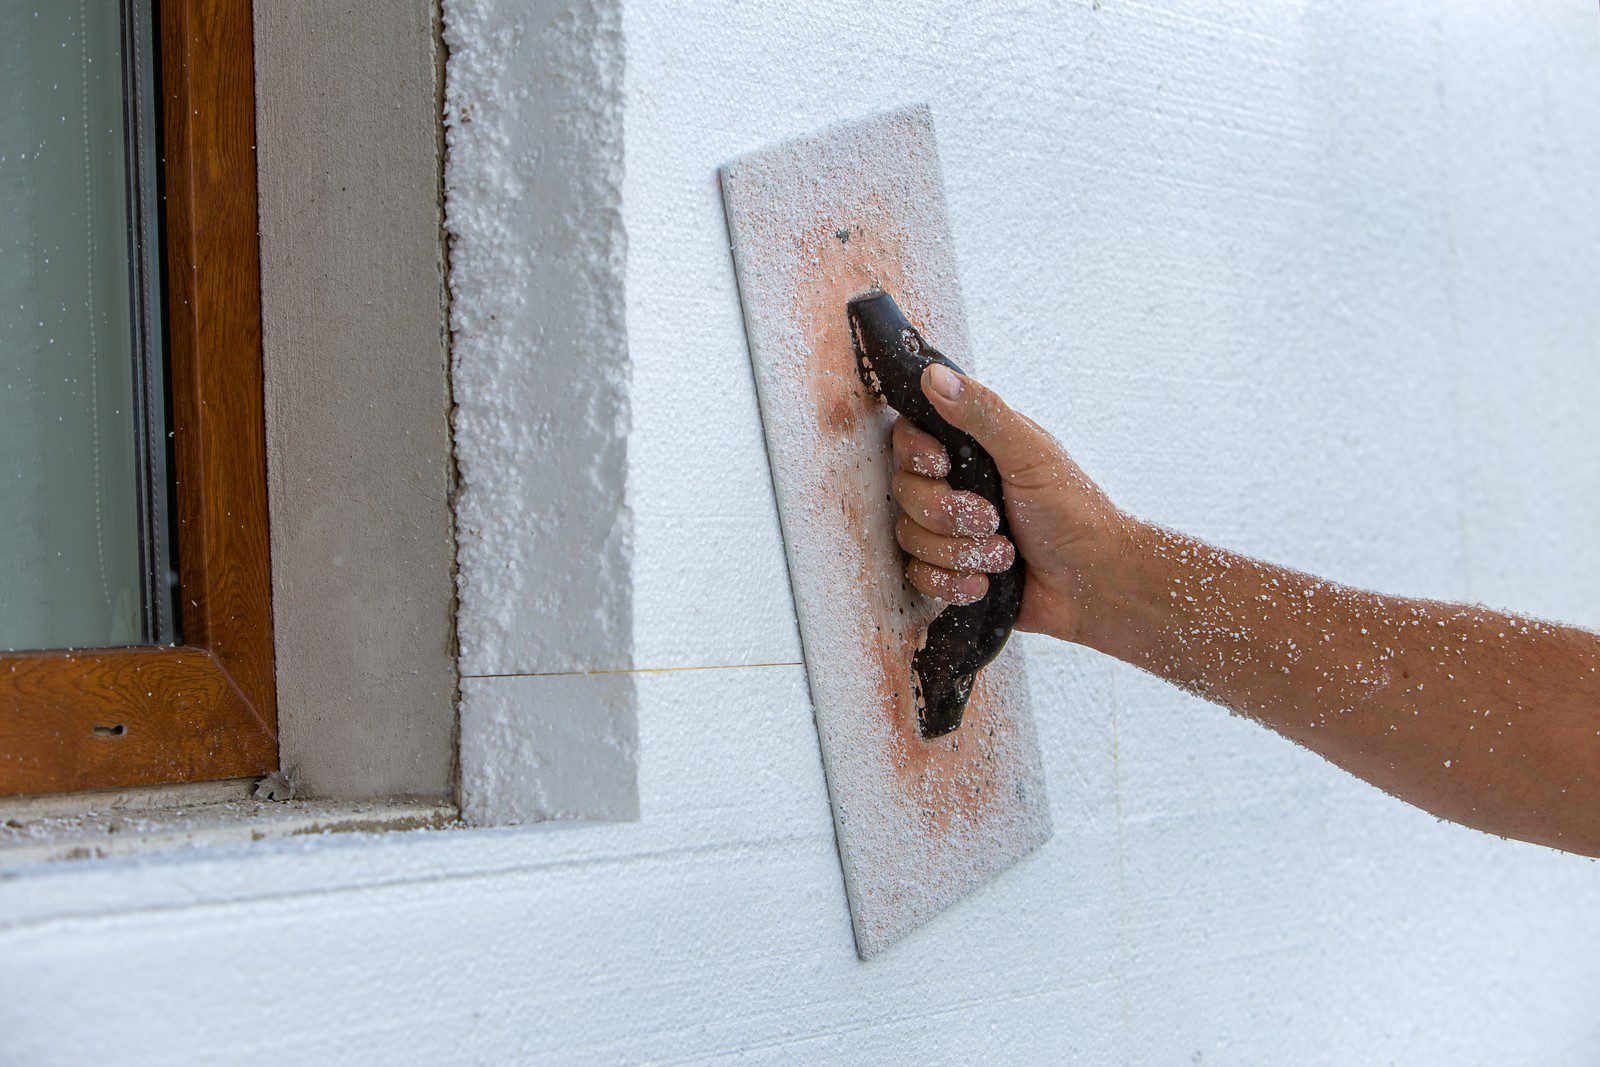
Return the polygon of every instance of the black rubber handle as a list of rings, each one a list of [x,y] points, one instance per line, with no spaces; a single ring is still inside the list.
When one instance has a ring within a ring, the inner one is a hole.
[[[854,299],[847,306],[859,373],[868,390],[944,446],[952,464],[947,480],[953,488],[977,493],[996,507],[1000,517],[999,534],[1009,536],[1000,475],[991,457],[972,437],[945,421],[920,388],[923,370],[937,362],[961,374],[960,367],[927,344],[887,293],[874,293]],[[930,740],[958,729],[977,673],[998,655],[1009,637],[1021,605],[1025,571],[1019,557],[1004,573],[990,576],[987,595],[971,605],[948,605],[930,624],[925,642],[913,659],[922,736]]]

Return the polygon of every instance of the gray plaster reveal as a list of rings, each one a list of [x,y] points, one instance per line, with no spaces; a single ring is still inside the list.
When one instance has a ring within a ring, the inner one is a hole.
[[[365,7],[333,3],[256,3],[255,22],[263,308],[274,610],[282,764],[295,772],[304,796],[446,795],[452,787],[455,674],[452,628],[449,406],[439,197],[438,60],[433,7],[427,0],[384,3],[381,18]]]

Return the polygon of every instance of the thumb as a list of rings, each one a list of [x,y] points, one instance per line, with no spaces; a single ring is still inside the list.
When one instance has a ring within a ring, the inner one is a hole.
[[[1048,465],[1057,447],[1054,440],[1035,423],[1010,408],[996,393],[967,376],[958,374],[940,364],[932,364],[924,371],[921,384],[924,393],[946,421],[969,434],[990,454],[1003,477],[1011,479]]]

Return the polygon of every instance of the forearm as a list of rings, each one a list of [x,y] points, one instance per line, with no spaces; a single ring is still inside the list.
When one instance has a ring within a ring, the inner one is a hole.
[[[1135,524],[1117,564],[1098,576],[1076,639],[1266,724],[1367,781],[1437,815],[1488,831],[1592,855],[1600,854],[1600,638],[1586,632],[1473,607],[1379,596],[1222,551],[1172,532]]]
[[[1372,783],[1436,815],[1496,833],[1600,857],[1600,637],[1476,607],[1378,596],[1221,551],[1173,533],[1129,521],[1041,427],[1011,410],[991,390],[936,365],[925,373],[924,393],[949,424],[970,433],[990,454],[1003,476],[1009,534],[1029,571],[1017,628],[1049,633],[1102,650],[1258,720]],[[900,540],[913,559],[907,578],[927,595],[948,599],[954,590],[981,595],[977,539],[961,520],[962,499],[937,477],[949,462],[936,440],[903,425],[896,428],[896,498],[921,533]]]

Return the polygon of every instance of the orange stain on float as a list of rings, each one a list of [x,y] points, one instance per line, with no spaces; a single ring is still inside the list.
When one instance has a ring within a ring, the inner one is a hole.
[[[931,742],[921,737],[911,663],[936,609],[903,583],[904,559],[892,535],[892,518],[897,506],[885,495],[866,500],[874,469],[889,469],[888,421],[859,378],[846,312],[849,300],[874,291],[891,291],[916,321],[922,301],[901,275],[902,254],[896,242],[847,226],[821,222],[798,237],[801,262],[811,265],[803,284],[795,285],[796,317],[805,330],[797,357],[807,359],[805,370],[819,435],[833,447],[817,459],[827,467],[824,480],[838,491],[817,506],[839,509],[850,538],[861,547],[850,588],[841,591],[839,610],[855,612],[859,639],[868,650],[874,705],[888,730],[885,760],[893,770],[905,807],[921,812],[920,822],[927,831],[940,834],[954,823],[979,824],[994,803],[985,786],[994,757],[993,689],[980,673],[960,730]]]

